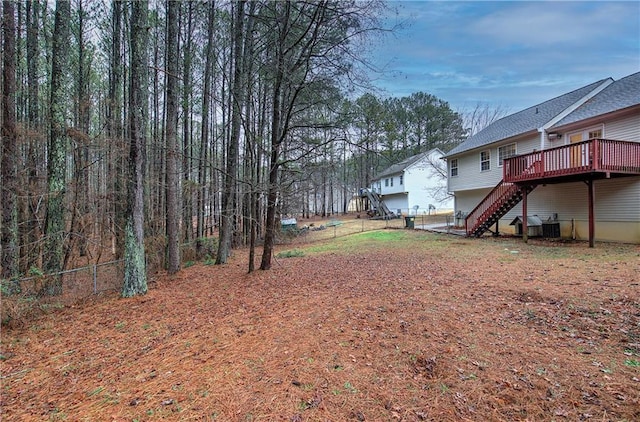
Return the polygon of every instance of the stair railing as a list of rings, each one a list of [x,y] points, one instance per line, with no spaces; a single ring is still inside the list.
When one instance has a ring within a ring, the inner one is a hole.
[[[492,190],[468,215],[465,220],[465,230],[468,236],[474,231],[481,222],[482,219],[489,210],[495,207],[497,203],[501,202],[512,193],[515,185],[501,180]]]

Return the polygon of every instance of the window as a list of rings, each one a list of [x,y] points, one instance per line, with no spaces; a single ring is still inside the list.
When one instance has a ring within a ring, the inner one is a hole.
[[[403,185],[403,175],[400,175],[399,178],[399,185]]]
[[[389,180],[387,177],[385,180],[385,187],[388,187],[389,185]]]
[[[588,133],[588,139],[597,139],[602,138],[602,129],[596,129],[594,130],[590,130]]]
[[[451,177],[455,177],[458,176],[458,159],[452,159],[450,162],[450,175]]]
[[[583,135],[582,133],[577,133],[569,136],[569,140],[570,144],[581,142],[583,138],[582,139]]]
[[[516,145],[517,144],[513,143],[511,144],[505,145],[498,148],[498,166],[502,166],[505,159],[512,157],[516,155]]]
[[[390,186],[393,187],[393,178],[394,177],[390,178]]]
[[[481,171],[486,171],[490,170],[490,151],[482,151],[480,154],[480,165]]]
[[[567,138],[570,144],[588,140],[593,139],[602,139],[603,137],[604,125],[599,125],[601,126],[592,127],[584,129],[568,134]]]

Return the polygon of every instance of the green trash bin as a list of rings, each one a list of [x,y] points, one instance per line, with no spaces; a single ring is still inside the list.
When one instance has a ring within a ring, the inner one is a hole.
[[[409,229],[414,229],[415,227],[415,216],[405,216],[405,227]]]

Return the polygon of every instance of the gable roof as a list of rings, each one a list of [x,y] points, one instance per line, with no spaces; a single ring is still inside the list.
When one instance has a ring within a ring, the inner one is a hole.
[[[612,83],[592,98],[580,106],[574,111],[552,126],[557,127],[584,120],[597,116],[621,110],[635,106],[640,105],[640,72],[633,74]]]
[[[593,83],[542,103],[502,118],[494,122],[479,132],[469,138],[449,152],[447,156],[455,155],[467,151],[485,146],[501,140],[536,131],[578,101],[586,96],[605,82],[610,82],[612,78],[607,78]]]
[[[440,153],[438,154],[443,155],[442,151],[437,148],[432,149],[432,150],[425,152],[409,157],[402,161],[398,163],[392,165],[386,169],[375,176],[372,180],[377,180],[382,178],[388,176],[396,174],[401,173],[409,167],[423,158],[435,152]]]

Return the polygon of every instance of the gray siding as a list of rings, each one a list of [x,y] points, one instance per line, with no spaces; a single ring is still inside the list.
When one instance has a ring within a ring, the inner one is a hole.
[[[611,122],[605,123],[604,137],[608,139],[624,140],[627,141],[640,142],[640,113],[635,115],[622,119]]]
[[[551,142],[545,136],[542,147],[539,133],[528,136],[516,143],[517,154],[526,154],[542,148],[551,148],[567,144],[569,140],[566,135],[572,132],[603,125],[603,138],[636,142],[640,142],[640,116],[637,99],[638,91],[619,87],[640,83],[640,72],[620,81],[618,91],[614,92],[615,84],[583,105],[578,111],[582,117],[577,120],[565,119],[548,131],[562,133],[564,138]],[[610,179],[596,180],[595,185],[595,201],[596,239],[629,241],[640,244],[640,176]],[[498,147],[512,142],[504,140],[479,148],[475,143],[472,150],[458,154],[458,176],[449,178],[449,190],[455,193],[455,211],[470,212],[502,178],[502,167],[498,167]],[[543,221],[556,214],[560,223],[563,236],[573,233],[579,240],[588,237],[588,189],[584,182],[538,186],[528,198],[528,215],[538,215]],[[500,220],[500,231],[510,232],[509,223],[517,216],[522,215],[522,202]],[[480,150],[489,150],[491,154],[491,170],[480,172]],[[622,101],[626,96],[631,99],[629,103]],[[635,107],[633,115],[630,107]]]
[[[640,177],[634,177],[612,180],[605,180],[596,182],[595,189],[595,211],[596,219],[602,221],[629,221],[640,222]]]
[[[497,169],[494,164],[489,171],[480,172],[480,150],[458,158],[458,176],[450,178],[449,189],[451,191],[467,190],[494,186],[502,179],[502,169]]]
[[[544,220],[554,213],[558,213],[558,219],[568,221],[572,219],[588,221],[588,192],[586,183],[578,182],[574,183],[542,186],[537,187],[528,197],[527,210],[529,215],[537,215]],[[640,177],[623,178],[606,180],[599,180],[595,182],[595,206],[594,210],[597,221],[622,222],[640,222]],[[522,203],[519,203],[516,207],[506,214],[503,220],[512,220],[518,215],[522,215]]]
[[[475,190],[463,191],[456,193],[455,200],[455,210],[456,212],[460,211],[464,213],[468,213],[473,210],[482,199],[489,193],[491,189],[487,188],[485,189],[479,189]]]
[[[502,179],[503,173],[503,167],[498,165],[498,148],[512,143],[516,143],[516,150],[517,154],[523,154],[532,152],[540,149],[540,139],[537,135],[524,140],[518,141],[507,141],[499,143],[466,153],[458,157],[458,176],[449,178],[449,183],[448,187],[451,192],[463,190],[469,190],[483,188],[492,188],[498,184]],[[480,152],[490,150],[491,157],[490,170],[486,171],[480,171]]]

